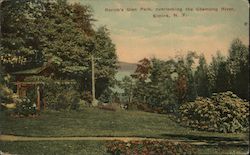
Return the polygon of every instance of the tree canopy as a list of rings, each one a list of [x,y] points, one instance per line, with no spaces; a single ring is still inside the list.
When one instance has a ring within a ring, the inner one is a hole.
[[[97,94],[101,94],[106,89],[110,86],[117,68],[116,64],[117,60],[115,45],[112,42],[108,29],[104,27],[100,27],[96,31],[93,27],[94,21],[92,9],[88,6],[77,4],[69,4],[64,0],[46,0],[42,1],[34,0],[21,1],[17,0],[4,0],[1,5],[2,14],[1,29],[2,33],[1,44],[1,61],[8,72],[18,71],[43,65],[46,63],[50,63],[54,71],[54,78],[59,79],[74,79],[79,82],[80,88],[90,90],[91,70],[91,55],[99,58],[95,60],[96,66],[96,77],[98,88]]]
[[[204,55],[203,54],[199,55],[195,52],[188,52],[187,55],[182,55],[170,60],[160,60],[156,58],[149,59],[145,58],[138,62],[136,71],[132,75],[136,81],[132,86],[134,90],[129,90],[134,92],[133,97],[135,101],[148,104],[152,106],[162,107],[166,107],[167,110],[174,111],[184,103],[194,101],[198,96],[203,97],[211,97],[215,93],[231,91],[243,99],[248,99],[248,95],[249,81],[248,83],[249,74],[248,65],[249,61],[248,56],[249,58],[248,48],[238,39],[234,39],[231,44],[228,57],[224,56],[219,52],[214,56],[212,56],[212,61],[208,64]],[[194,63],[198,60],[197,64]]]

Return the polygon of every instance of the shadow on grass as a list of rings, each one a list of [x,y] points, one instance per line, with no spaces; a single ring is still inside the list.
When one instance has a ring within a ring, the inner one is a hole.
[[[226,137],[209,136],[197,135],[192,135],[188,134],[190,135],[176,134],[161,134],[161,136],[165,138],[180,139],[198,140],[202,141],[206,140],[204,141],[244,141],[244,140],[240,138]]]

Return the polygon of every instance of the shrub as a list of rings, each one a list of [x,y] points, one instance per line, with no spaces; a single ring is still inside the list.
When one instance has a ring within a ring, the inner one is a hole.
[[[15,103],[19,101],[19,99],[17,95],[13,93],[13,91],[11,89],[4,85],[0,84],[0,104],[2,104]]]
[[[80,100],[80,96],[78,92],[72,89],[67,89],[63,90],[59,93],[57,94],[56,98],[56,102],[54,106],[56,107],[53,107],[57,110],[64,110],[69,109],[74,110],[78,110],[80,105],[79,104]]]
[[[236,132],[243,132],[247,130],[249,123],[248,116],[249,118],[249,103],[241,99],[231,92],[225,92],[223,93],[214,93],[211,98],[203,98],[199,97],[193,102],[186,103],[181,106],[179,110],[180,110],[180,123],[183,125],[202,130],[210,131],[225,132],[231,133]]]
[[[182,142],[174,143],[175,142],[162,141],[153,141],[146,140],[142,141],[132,141],[128,142],[118,141],[113,141],[109,142],[106,144],[107,150],[107,152],[112,154],[113,155],[131,155],[129,154],[138,155],[166,155],[187,154],[193,154],[197,151],[190,145]]]
[[[17,102],[16,108],[14,110],[14,114],[21,116],[25,116],[36,115],[37,113],[36,106],[37,105],[33,103],[27,98],[23,98],[18,104]]]
[[[84,91],[81,95],[82,100],[84,100],[88,106],[90,106],[92,102],[92,98],[93,100],[92,95],[90,91]]]
[[[80,108],[80,97],[78,96],[74,96],[73,98],[72,96],[70,108],[72,110],[79,110]]]

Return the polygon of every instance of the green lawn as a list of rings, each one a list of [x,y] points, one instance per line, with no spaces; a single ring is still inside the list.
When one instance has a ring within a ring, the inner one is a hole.
[[[103,141],[53,141],[55,142],[49,141],[42,141],[40,142],[0,142],[0,150],[4,152],[21,155],[67,155],[102,155],[108,155],[107,151],[106,153],[105,142]],[[242,155],[247,154],[248,148],[246,147],[227,147],[215,146],[213,147],[196,147],[197,149],[197,155]]]
[[[38,118],[14,118],[9,116],[4,112],[0,112],[0,130],[2,134],[10,134],[28,136],[40,136],[44,137],[55,136],[130,136],[153,137],[176,139],[201,139],[199,140],[212,139],[214,140],[219,139],[230,140],[243,139],[247,136],[243,134],[230,134],[206,132],[198,131],[179,126],[179,124],[172,120],[170,116],[161,114],[157,114],[138,111],[115,111],[117,112],[108,111],[92,108],[87,108],[79,112],[73,111],[50,111],[42,112]],[[0,151],[27,155],[54,154],[65,154],[98,155],[106,155],[105,141],[37,141],[29,142],[25,141],[13,142],[0,142]],[[198,147],[198,154],[245,154],[247,147],[218,147]]]
[[[69,154],[76,155],[103,155],[107,154],[105,146],[103,141],[97,142],[99,141],[43,141],[39,142],[0,142],[0,150],[4,152],[21,155],[71,155]]]
[[[15,118],[7,116],[5,113],[1,112],[0,115],[0,131],[4,134],[10,134],[28,136],[98,136],[130,136],[153,137],[159,137],[163,138],[167,137],[180,139],[185,138],[194,139],[199,138],[203,139],[210,138],[233,138],[244,139],[246,136],[243,134],[229,134],[209,132],[205,132],[193,130],[188,128],[182,127],[179,124],[172,120],[170,116],[162,114],[157,114],[138,111],[118,111],[114,112],[91,108],[87,108],[83,110],[78,112],[74,111],[66,111],[60,112],[52,111],[48,111],[41,113],[39,117],[35,118]]]

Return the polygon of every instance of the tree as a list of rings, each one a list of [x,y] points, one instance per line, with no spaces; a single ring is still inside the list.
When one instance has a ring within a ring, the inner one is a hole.
[[[175,69],[176,61],[172,60],[165,61],[154,58],[150,60],[145,60],[144,63],[139,64],[135,74],[133,76],[136,81],[135,83],[134,94],[134,99],[139,102],[142,103],[146,104],[153,108],[157,107],[161,107],[170,112],[172,112],[177,109],[176,108],[176,100],[175,93],[174,88],[175,90],[174,79],[175,81],[173,74],[175,74]]]
[[[187,100],[189,101],[193,101],[195,100],[197,96],[197,92],[196,87],[194,76],[194,68],[193,63],[194,65],[194,61],[197,57],[197,54],[194,52],[188,52],[187,56],[186,57],[186,65],[187,75],[188,81]]]
[[[131,76],[135,78],[136,78],[141,81],[143,81],[148,80],[146,79],[150,76],[149,75],[151,68],[151,64],[149,59],[145,58],[141,60],[140,60],[138,64],[137,63],[137,67],[135,73]]]
[[[208,69],[209,85],[210,89],[212,93],[217,92],[218,92],[217,89],[218,82],[216,82],[218,77],[219,71],[218,72],[220,64],[226,61],[226,57],[223,56],[220,51],[217,51],[216,56],[212,56],[212,61],[209,66]],[[224,81],[228,84],[229,84],[229,81],[227,80],[228,81]],[[225,71],[226,70],[222,71],[225,72]]]
[[[1,30],[2,34],[1,41],[2,47],[1,51],[2,56],[1,59],[8,70],[19,70],[22,68],[29,68],[29,66],[39,66],[43,60],[41,47],[39,45],[39,37],[38,30],[36,26],[37,20],[38,18],[42,17],[42,13],[44,8],[41,1],[34,3],[34,1],[27,1],[23,2],[16,0],[4,0],[1,4],[1,9],[2,13],[1,17]]]
[[[99,58],[96,63],[97,98],[106,89],[111,85],[117,68],[116,64],[117,58],[115,51],[115,45],[113,44],[108,31],[104,26],[95,31],[92,27],[93,21],[91,8],[79,4],[69,5],[66,0],[57,0],[53,1],[47,0],[44,1],[30,0],[20,2],[16,0],[13,1],[5,0],[0,8],[4,11],[3,18],[2,37],[3,45],[2,44],[4,57],[8,56],[15,59],[26,59],[25,63],[21,64],[10,62],[4,64],[8,70],[8,72],[37,67],[49,62],[54,71],[54,79],[75,79],[79,84],[79,91],[84,89],[87,91],[91,90],[91,67],[91,63],[90,59],[92,55]]]
[[[232,91],[242,98],[247,99],[248,99],[249,90],[248,89],[249,73],[248,69],[249,61],[249,49],[238,39],[236,39],[232,41],[231,46],[229,50],[229,56],[227,61],[230,74],[230,79],[232,87],[231,88]]]
[[[126,102],[131,103],[133,101],[134,91],[133,93],[134,88],[134,84],[133,79],[129,76],[125,76],[120,83],[119,86],[124,90],[123,95],[125,98]]]
[[[215,85],[216,83],[216,92],[222,92],[229,91],[230,89],[230,76],[227,66],[227,62],[224,61],[223,63],[223,61],[219,63],[217,75]]]
[[[229,51],[229,55],[228,58],[222,56],[218,51],[216,56],[212,57],[212,61],[209,67],[209,74],[208,72],[210,86],[210,90],[213,92],[221,92],[230,90],[232,91],[240,97],[246,99],[248,99],[249,84],[248,82],[249,76],[249,70],[248,66],[249,62],[249,57],[248,48],[238,39],[236,39],[232,41]]]
[[[152,68],[150,60],[146,58],[144,58],[138,62],[137,67],[135,71],[131,76],[135,81],[136,84],[134,92],[135,92],[135,99],[140,102],[146,103],[147,101],[147,96],[149,95],[148,78],[150,76],[151,66]]]
[[[105,27],[100,27],[95,33],[94,37],[95,45],[95,49],[93,55],[97,58],[95,62],[96,74],[96,92],[97,98],[104,91],[109,88],[114,86],[115,80],[115,75],[117,72],[117,67],[118,69],[117,63],[117,59],[116,50],[115,46],[110,37],[110,35],[109,30]]]
[[[55,66],[57,75],[61,77],[64,76],[82,73],[86,69],[85,65],[80,58],[86,57],[86,52],[82,52],[86,40],[86,34],[76,27],[76,23],[71,19],[76,16],[73,10],[74,7],[67,5],[66,1],[56,0],[58,1],[48,1],[50,0],[42,1],[29,0],[21,2],[15,0],[13,1],[5,0],[2,5],[3,13],[3,25],[2,29],[3,35],[2,41],[3,43],[3,51],[6,55],[10,55],[14,58],[20,56],[25,57],[26,61],[23,65],[10,63],[6,65],[9,71],[14,71],[41,66],[44,62],[49,61]]]
[[[174,92],[174,79],[173,75],[175,71],[175,67],[174,69],[175,64],[174,60],[171,59],[166,61],[159,60],[155,58],[151,60],[152,64],[152,67],[149,79],[150,79],[150,90],[148,98],[148,101],[151,105],[163,107],[170,111],[174,110],[174,105],[176,104],[175,100],[176,98]]]
[[[197,92],[198,96],[204,97],[208,97],[210,96],[209,83],[208,72],[208,68],[205,57],[203,56],[205,55],[200,55],[199,58],[199,65],[197,66],[197,70],[195,72],[195,81],[197,88]]]
[[[197,96],[197,92],[194,77],[194,67],[193,69],[194,59],[198,57],[197,56],[195,52],[188,52],[188,53],[185,58],[183,56],[179,57],[177,57],[176,67],[176,71],[178,75],[178,78],[176,82],[176,92],[178,97],[179,105],[186,101],[193,101]],[[183,86],[179,85],[182,84],[183,84]],[[182,91],[181,89],[182,87]]]

